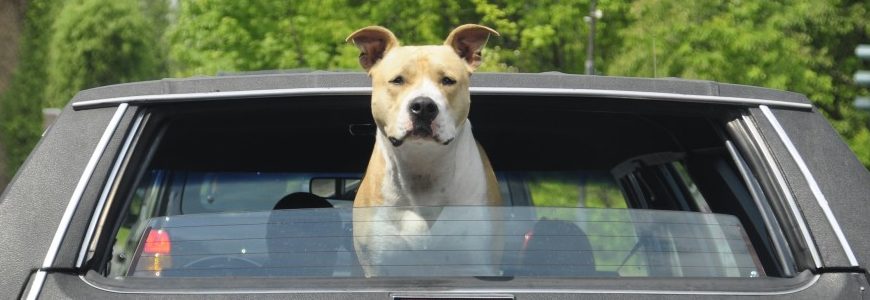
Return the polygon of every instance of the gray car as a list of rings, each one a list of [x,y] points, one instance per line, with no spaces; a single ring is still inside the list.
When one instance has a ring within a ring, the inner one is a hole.
[[[472,76],[470,120],[495,169],[504,206],[492,207],[449,206],[417,208],[430,232],[420,243],[366,250],[382,252],[383,261],[369,262],[381,272],[366,278],[353,247],[353,201],[373,146],[375,129],[370,110],[370,79],[363,73],[318,72],[172,79],[100,87],[79,92],[47,132],[0,199],[0,286],[9,298],[235,298],[251,296],[286,299],[568,299],[583,297],[623,299],[722,298],[740,297],[857,299],[864,295],[870,244],[863,236],[870,230],[870,174],[805,96],[777,90],[705,81],[587,76],[556,73],[530,74],[483,73]],[[417,237],[399,235],[368,237],[386,246]],[[388,215],[396,207],[380,207],[373,213]]]

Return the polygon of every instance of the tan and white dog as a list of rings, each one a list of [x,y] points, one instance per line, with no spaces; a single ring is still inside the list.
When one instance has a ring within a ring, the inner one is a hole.
[[[484,151],[473,137],[468,117],[470,106],[470,74],[481,64],[481,50],[491,34],[498,35],[496,31],[485,26],[466,24],[453,30],[442,45],[416,46],[401,46],[393,33],[384,27],[370,26],[355,31],[347,39],[361,50],[359,61],[372,79],[372,112],[377,128],[375,146],[364,177],[354,202],[354,245],[361,264],[367,276],[390,276],[403,274],[380,266],[402,264],[391,260],[398,259],[392,254],[406,250],[426,250],[431,242],[426,240],[434,225],[426,207],[460,206],[500,206],[501,201],[496,178]],[[492,225],[486,224],[476,229],[492,232]],[[489,256],[478,258],[493,261],[499,258]],[[396,209],[372,209],[395,206]],[[462,274],[467,275],[497,275],[493,274]]]

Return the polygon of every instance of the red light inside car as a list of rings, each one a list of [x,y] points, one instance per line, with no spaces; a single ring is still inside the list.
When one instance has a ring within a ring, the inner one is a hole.
[[[149,228],[141,251],[142,263],[143,261],[142,269],[150,271],[154,271],[153,276],[161,277],[161,271],[172,266],[171,251],[171,240],[169,234],[166,230]]]
[[[164,255],[170,254],[171,250],[171,241],[169,235],[166,231],[161,229],[155,230],[151,229],[153,230],[149,230],[143,250],[143,253],[151,255],[155,254]]]

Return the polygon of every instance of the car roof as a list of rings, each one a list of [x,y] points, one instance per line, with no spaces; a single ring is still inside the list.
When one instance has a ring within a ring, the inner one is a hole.
[[[802,94],[765,88],[708,81],[671,78],[637,78],[567,74],[556,72],[539,73],[475,73],[472,77],[471,94],[511,95],[571,96],[605,98],[622,98],[713,103],[753,106],[762,105],[808,109],[812,108],[811,102]],[[75,110],[112,106],[122,103],[134,104],[250,98],[287,97],[305,95],[369,95],[371,91],[371,79],[363,72],[338,72],[314,71],[305,73],[254,74],[167,79],[112,85],[85,90],[78,93],[71,102]]]

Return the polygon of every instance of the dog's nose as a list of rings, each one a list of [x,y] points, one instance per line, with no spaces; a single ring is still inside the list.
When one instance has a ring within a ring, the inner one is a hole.
[[[416,119],[423,122],[431,122],[438,114],[438,108],[435,102],[431,98],[425,97],[419,97],[412,100],[409,106],[409,110],[412,116]]]

